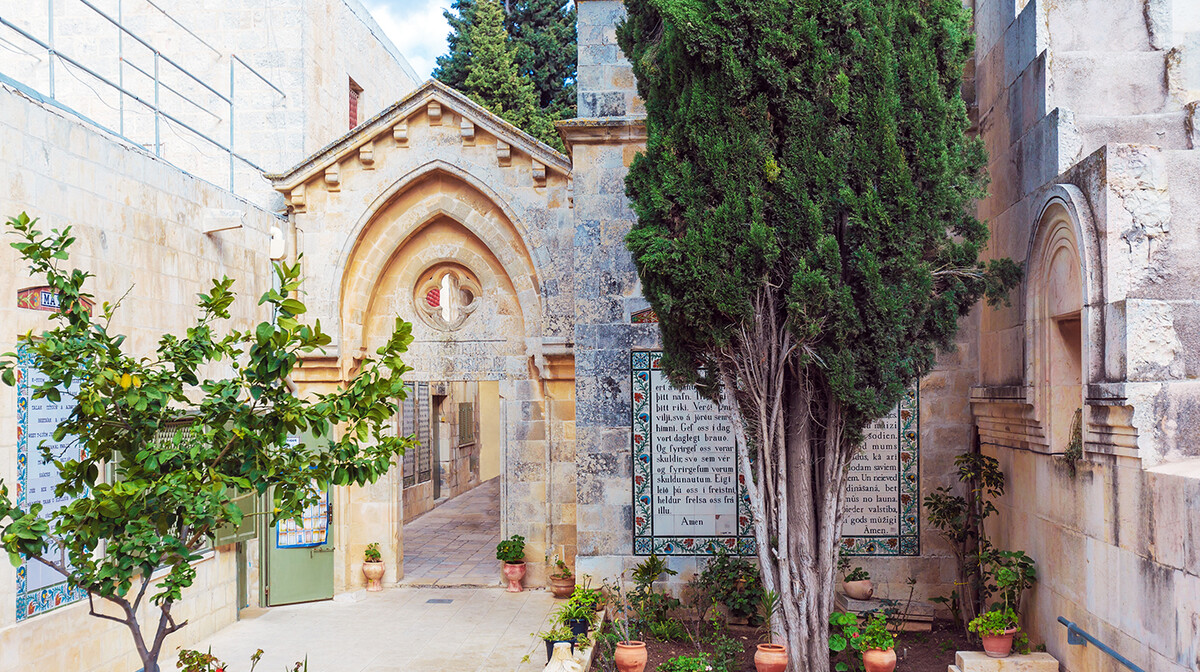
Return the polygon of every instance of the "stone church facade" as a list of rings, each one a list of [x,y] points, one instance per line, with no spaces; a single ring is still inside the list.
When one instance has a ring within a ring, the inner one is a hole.
[[[439,82],[416,83],[393,51],[359,33],[370,49],[341,50],[310,72],[299,59],[287,104],[337,121],[294,125],[296,144],[265,162],[269,183],[239,197],[198,179],[7,84],[0,98],[0,164],[11,187],[0,199],[5,216],[24,210],[53,226],[77,226],[76,261],[97,275],[99,298],[137,286],[125,323],[136,347],[150,350],[157,332],[183,328],[204,278],[230,274],[248,298],[265,292],[271,259],[302,260],[310,312],[335,339],[326,353],[306,359],[295,380],[299,395],[333,388],[349,380],[398,314],[414,324],[412,384],[443,388],[444,403],[477,399],[478,416],[448,414],[458,438],[476,421],[477,449],[464,449],[462,477],[442,485],[456,493],[495,473],[501,481],[501,534],[527,538],[528,586],[543,586],[554,559],[562,558],[580,575],[611,578],[642,560],[635,551],[632,355],[662,347],[623,238],[635,221],[624,193],[624,173],[645,140],[644,110],[614,34],[624,10],[619,0],[579,0],[578,118],[558,124],[568,152],[561,155]],[[979,308],[964,320],[957,346],[919,386],[919,495],[954,483],[953,459],[976,441],[1002,463],[1009,485],[989,532],[998,546],[1025,550],[1038,561],[1039,582],[1027,598],[1026,628],[1071,671],[1117,669],[1097,648],[1069,646],[1058,615],[1075,622],[1148,670],[1186,671],[1200,666],[1200,457],[1194,445],[1200,340],[1196,207],[1200,201],[1200,163],[1193,150],[1195,101],[1200,100],[1200,11],[1181,1],[975,0],[977,48],[964,88],[991,158],[991,193],[978,207],[994,231],[989,253],[1023,263],[1027,277],[1007,308]],[[16,575],[0,567],[0,669],[131,670],[126,634],[88,616],[82,603],[27,617],[14,611]],[[399,465],[377,485],[334,491],[332,590],[341,593],[362,587],[359,563],[365,544],[380,540],[391,584],[404,577],[403,525],[430,497],[414,495]],[[197,585],[179,607],[192,621],[173,645],[200,639],[237,618],[246,566],[250,603],[271,603],[261,588],[264,528],[257,542],[220,545],[200,564]],[[872,573],[885,597],[905,597],[910,575],[923,599],[953,590],[953,556],[934,530],[918,524],[912,554],[855,558]],[[16,478],[16,396],[0,389],[0,477]],[[0,306],[4,350],[45,319],[5,300]],[[373,71],[361,115],[344,135],[344,79],[365,83]],[[205,233],[203,220],[229,210],[240,212],[240,228]],[[704,565],[702,554],[668,557],[682,582]],[[0,294],[11,298],[32,282],[17,270],[0,274]],[[1070,467],[1061,457],[1078,425],[1083,455]],[[264,317],[243,301],[234,322],[243,328]],[[45,635],[66,630],[87,634],[66,646]],[[319,23],[296,29],[301,36],[329,28]],[[6,268],[16,268],[12,250],[0,250]],[[282,255],[271,252],[271,236],[284,241]]]

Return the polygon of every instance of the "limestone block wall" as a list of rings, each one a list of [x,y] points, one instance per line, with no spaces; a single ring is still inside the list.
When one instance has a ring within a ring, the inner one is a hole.
[[[419,77],[358,0],[289,0],[267,3],[262,0],[211,0],[203,2],[156,2],[166,13],[140,0],[111,1],[96,6],[160,51],[160,109],[220,143],[230,143],[229,98],[233,57],[239,58],[284,92],[277,92],[240,64],[233,65],[233,149],[265,170],[281,170],[348,131],[350,77],[364,90],[359,102],[360,123],[417,86]],[[152,75],[155,68],[154,52],[127,34],[118,42],[118,28],[76,0],[54,2],[54,47],[151,104],[156,97]],[[154,111],[82,72],[70,70],[59,60],[54,67],[53,88],[55,97],[97,123],[153,149],[155,141]],[[160,155],[180,168],[219,185],[229,187],[229,154],[185,128],[163,121],[160,127]],[[9,29],[0,27],[0,34],[27,53],[9,53],[0,72],[49,95],[51,75],[45,52]],[[42,41],[49,39],[48,2],[0,1],[0,13]],[[235,192],[269,208],[281,208],[280,200],[251,165],[235,160]],[[177,62],[205,84],[198,83],[166,60]]]
[[[270,316],[255,303],[269,287],[267,251],[270,227],[285,224],[278,217],[148,155],[144,150],[127,146],[55,110],[36,105],[8,88],[0,88],[0,171],[6,186],[0,193],[0,214],[5,218],[24,211],[40,219],[43,230],[71,225],[77,239],[70,262],[97,275],[89,284],[98,301],[115,301],[128,291],[112,328],[127,335],[130,352],[150,354],[162,332],[182,333],[195,319],[194,297],[209,288],[209,278],[234,277],[240,298],[233,306],[230,326],[245,329]],[[0,569],[0,669],[42,669],[69,672],[97,670],[124,672],[139,667],[127,630],[88,615],[86,603],[76,604],[18,622],[15,613],[15,570],[5,562]],[[233,546],[220,548],[197,564],[197,580],[176,609],[177,618],[190,620],[190,625],[168,639],[168,647],[185,646],[236,620],[236,573]],[[13,350],[18,334],[45,328],[47,313],[15,309],[16,291],[37,283],[18,262],[16,252],[4,244],[0,249],[0,323],[7,327],[0,335],[0,351]],[[16,401],[14,388],[0,386],[0,478],[11,484],[16,478]],[[206,235],[199,229],[206,210],[237,210],[244,225],[239,229]],[[251,544],[249,561],[258,568],[256,544]]]

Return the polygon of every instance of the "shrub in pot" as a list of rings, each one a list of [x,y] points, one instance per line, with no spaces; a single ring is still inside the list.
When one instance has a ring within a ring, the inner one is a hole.
[[[551,591],[556,598],[566,598],[571,596],[575,589],[575,581],[574,576],[570,569],[562,559],[557,559],[556,564],[557,570],[550,575],[551,587]]]
[[[575,602],[573,598],[555,612],[555,621],[559,624],[570,629],[575,637],[587,635],[591,625],[591,621],[596,612],[591,604]]]
[[[645,642],[631,638],[630,617],[633,607],[619,582],[617,586],[606,584],[608,591],[608,603],[613,615],[612,622],[613,631],[617,639],[613,653],[614,662],[619,672],[644,672],[647,661],[647,654]]]
[[[893,672],[897,662],[894,646],[894,636],[887,629],[887,619],[881,614],[873,614],[860,627],[857,615],[847,612],[834,612],[830,617],[831,628],[829,638],[831,651],[838,653],[851,649],[862,654],[862,661],[866,672]],[[850,668],[849,664],[843,660],[836,663],[835,668],[839,672],[844,672]]]
[[[535,635],[543,640],[546,646],[547,662],[551,661],[556,643],[568,643],[573,654],[577,640],[577,636],[566,626],[560,625],[550,630],[541,632]]]
[[[1017,613],[1011,608],[1006,607],[1001,609],[986,612],[971,620],[968,625],[968,629],[982,638],[985,652],[989,657],[1002,658],[1010,656],[1013,646],[1013,640],[1019,629]]]
[[[526,569],[524,558],[525,541],[523,536],[514,534],[509,539],[499,542],[497,546],[496,558],[503,563],[503,574],[508,583],[507,592],[522,592],[521,581],[525,575]]]
[[[873,594],[873,585],[870,579],[869,573],[861,567],[856,567],[844,576],[845,577],[842,583],[843,592],[848,597],[859,600],[866,600],[871,598]]]
[[[765,590],[760,593],[757,609],[757,614],[762,623],[761,629],[765,642],[758,644],[754,659],[757,672],[782,672],[787,669],[788,659],[787,647],[773,642],[773,631],[771,627],[772,618],[780,606],[780,598],[777,592],[769,590]]]
[[[368,544],[364,552],[364,561],[362,567],[362,571],[367,583],[367,590],[373,592],[377,592],[382,590],[382,578],[385,572],[385,566],[381,558],[381,554],[378,542],[373,542]]]

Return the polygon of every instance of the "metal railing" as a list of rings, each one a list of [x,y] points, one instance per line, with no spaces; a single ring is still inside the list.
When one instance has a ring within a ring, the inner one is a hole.
[[[1061,616],[1056,619],[1067,628],[1067,644],[1072,645],[1079,645],[1086,646],[1089,642],[1105,653],[1112,657],[1126,667],[1134,672],[1145,672],[1142,668],[1136,665],[1120,654],[1082,629],[1077,625]]]
[[[39,99],[55,105],[135,145],[145,145],[128,137],[125,128],[125,98],[129,99],[153,113],[154,140],[153,145],[155,155],[162,158],[162,127],[164,120],[184,129],[227,154],[229,161],[229,191],[235,191],[235,166],[237,160],[262,173],[263,168],[235,150],[234,120],[236,112],[234,90],[237,69],[239,65],[278,93],[281,98],[286,98],[285,92],[235,54],[229,54],[229,90],[225,94],[162,52],[147,40],[123,25],[123,0],[118,0],[118,15],[114,18],[88,0],[78,0],[83,6],[118,29],[118,82],[113,81],[77,59],[65,53],[55,45],[55,0],[47,0],[47,39],[43,40],[1,15],[0,23],[47,53],[48,91],[43,95],[27,83],[0,74],[0,81],[22,84],[21,88],[36,91]],[[75,110],[59,99],[56,89],[55,60],[81,71],[120,94],[118,129],[111,129]],[[221,142],[163,108],[160,91],[166,91],[217,120],[223,117],[177,88],[164,83],[161,70],[166,65],[216,97],[228,110],[228,144]],[[152,72],[126,59],[124,39],[126,35],[153,54]],[[125,81],[126,66],[139,75],[153,81],[153,101],[130,90]],[[144,1],[188,34],[220,57],[222,53],[150,0]]]

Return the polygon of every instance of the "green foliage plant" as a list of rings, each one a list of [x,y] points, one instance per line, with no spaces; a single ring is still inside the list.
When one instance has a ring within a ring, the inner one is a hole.
[[[765,590],[760,593],[757,611],[759,618],[761,634],[761,638],[768,644],[774,643],[774,633],[772,627],[773,617],[779,610],[781,606],[779,594],[773,590]]]
[[[525,540],[523,536],[515,534],[506,540],[503,540],[497,544],[496,558],[501,561],[508,564],[515,564],[524,562],[525,546]]]
[[[744,647],[738,640],[732,637],[721,627],[713,627],[707,639],[707,643],[712,652],[711,656],[714,672],[735,672],[737,668],[737,656],[744,652]]]
[[[378,542],[373,542],[368,544],[364,551],[364,560],[367,562],[377,562],[381,561],[381,554]]]
[[[574,642],[576,637],[566,625],[561,624],[548,630],[537,633],[533,635],[546,641],[551,641],[556,642],[565,641]]]
[[[590,580],[583,585],[576,585],[568,603],[582,605],[594,611],[600,608],[603,603],[604,597],[602,590],[596,589],[590,587]]]
[[[665,560],[655,554],[651,554],[643,561],[635,566],[632,571],[631,577],[638,589],[647,589],[664,574],[668,576],[676,576],[678,572],[669,568]]]
[[[551,578],[563,580],[572,578],[574,576],[569,567],[562,559],[555,559],[556,571],[551,574]]]
[[[864,427],[889,411],[953,344],[959,321],[983,298],[998,304],[1021,275],[1012,260],[985,260],[988,229],[975,215],[975,201],[985,195],[986,156],[961,96],[962,70],[974,45],[970,15],[959,0],[693,0],[626,0],[627,20],[617,31],[621,51],[629,57],[646,111],[646,145],[626,174],[626,191],[637,219],[627,239],[645,296],[659,317],[666,374],[676,386],[695,385],[701,394],[730,408],[745,478],[765,588],[780,592],[785,607],[777,616],[795,669],[826,670],[828,625],[848,465],[862,444]]]
[[[684,641],[689,639],[689,634],[683,623],[677,619],[669,617],[654,621],[650,621],[646,626],[652,636],[656,639],[662,642]]]
[[[928,521],[949,544],[956,559],[956,589],[948,596],[933,598],[934,602],[945,604],[964,630],[972,616],[985,610],[986,592],[979,555],[990,546],[983,528],[984,521],[997,512],[992,501],[1004,494],[1005,478],[996,459],[979,453],[977,442],[974,450],[955,457],[955,464],[962,495],[943,485],[926,495],[923,504]]]
[[[713,599],[726,606],[733,615],[755,619],[763,593],[763,587],[757,567],[746,558],[731,555],[720,549],[716,554],[709,558],[704,568],[698,576],[698,585]]]
[[[706,654],[701,654],[696,656],[676,656],[659,665],[656,672],[712,672],[714,667],[712,658]]]
[[[848,612],[832,612],[829,619],[831,625],[828,642],[829,650],[837,655],[849,649],[859,653],[871,649],[886,650],[894,647],[895,642],[894,637],[887,629],[887,619],[881,614],[872,614],[865,617],[865,622],[860,625],[858,616]],[[843,672],[857,666],[862,656],[852,656],[849,663],[844,660],[838,660],[834,667],[837,672]]]
[[[591,623],[594,619],[596,611],[590,605],[578,603],[569,600],[554,611],[554,619],[556,623],[566,625],[569,621],[576,620],[583,620]]]
[[[868,572],[861,567],[856,567],[845,575],[844,581],[847,582],[869,580],[870,576]]]
[[[972,619],[968,625],[969,631],[982,637],[1003,635],[1007,630],[1018,627],[1018,614],[1010,607],[1005,607],[997,610],[987,611]]]
[[[1000,608],[1005,609],[1010,608],[1019,614],[1022,594],[1036,582],[1035,560],[1022,551],[997,550],[988,548],[981,555],[981,561],[987,580],[987,594],[999,596],[1000,600],[992,605],[992,609]]]
[[[370,484],[390,469],[393,459],[412,443],[409,438],[388,436],[395,400],[405,398],[402,375],[410,370],[400,358],[412,341],[411,326],[398,318],[385,344],[363,362],[358,374],[340,390],[303,399],[292,392],[289,379],[303,356],[331,343],[319,324],[304,323],[300,263],[274,266],[275,286],[258,301],[275,317],[246,329],[225,326],[236,298],[231,278],[215,279],[207,293],[198,296],[198,319],[182,334],[164,333],[152,353],[128,352],[126,338],[111,327],[121,302],[102,302],[93,316],[85,285],[91,273],[63,268],[74,240],[68,227],[44,235],[24,212],[7,223],[18,242],[12,243],[35,277],[43,278],[60,299],[48,329],[18,338],[45,381],[32,386],[33,398],[61,401],[59,390],[78,386],[70,416],[52,432],[55,442],[71,437],[81,449],[78,459],[59,459],[44,442],[37,448],[60,474],[54,495],[70,500],[48,516],[38,503],[19,508],[0,483],[0,541],[15,566],[27,558],[61,573],[70,585],[87,590],[91,615],[126,625],[146,672],[160,672],[159,657],[166,637],[187,625],[172,618],[172,608],[196,579],[195,563],[220,527],[240,525],[244,514],[234,501],[235,493],[269,494],[273,502],[269,522],[297,518],[332,485]],[[16,353],[0,355],[0,379],[11,385],[15,381]],[[288,446],[289,437],[308,432],[318,440]],[[95,611],[96,599],[109,603],[119,615]],[[141,620],[147,614],[158,621],[143,632]]]

